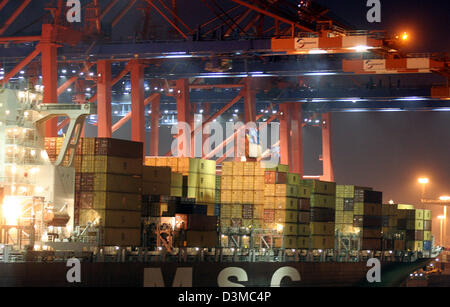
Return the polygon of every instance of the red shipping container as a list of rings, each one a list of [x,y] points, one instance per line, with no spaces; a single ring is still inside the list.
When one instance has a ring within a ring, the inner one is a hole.
[[[275,210],[273,209],[264,209],[264,214],[263,218],[265,223],[273,223],[275,220]]]
[[[281,173],[273,171],[266,171],[265,174],[265,183],[268,184],[287,184],[287,173]]]

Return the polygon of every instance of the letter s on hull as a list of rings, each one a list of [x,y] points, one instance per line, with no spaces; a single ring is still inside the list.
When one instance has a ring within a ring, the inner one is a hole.
[[[248,281],[248,277],[246,272],[244,269],[237,267],[229,267],[224,269],[220,272],[218,276],[217,281],[219,287],[245,287],[244,285],[236,283],[229,281],[230,276],[234,276],[236,277],[238,281],[242,281],[243,282]]]
[[[280,287],[282,279],[288,277],[293,281],[300,281],[301,279],[299,272],[295,269],[295,268],[286,266],[280,268],[276,270],[272,277],[271,282],[271,287]]]

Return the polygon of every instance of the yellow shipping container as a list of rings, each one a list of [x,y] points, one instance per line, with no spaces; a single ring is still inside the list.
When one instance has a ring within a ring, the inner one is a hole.
[[[289,235],[284,237],[284,248],[289,249],[293,249],[297,248],[297,236],[294,235],[294,236]]]
[[[94,173],[95,171],[95,156],[94,156],[87,155],[82,157],[81,168],[81,172],[86,173]]]
[[[298,210],[298,202],[297,198],[278,196],[276,196],[275,199],[275,209],[282,210]]]
[[[298,230],[298,224],[294,223],[277,223],[277,227],[278,229],[282,229],[282,232],[284,236],[288,236],[292,235],[297,236]]]
[[[406,241],[406,247],[408,250],[415,251],[423,251],[423,241]]]
[[[273,196],[265,196],[264,199],[264,208],[267,209],[275,209],[275,197]]]
[[[300,175],[295,173],[288,173],[287,176],[287,183],[291,185],[296,185],[300,184]]]
[[[95,172],[100,173],[107,173],[127,175],[141,175],[143,170],[142,159],[135,159],[123,158],[107,156],[95,156]]]
[[[243,190],[243,176],[241,176],[235,175],[237,176],[233,176],[232,187],[233,190]]]
[[[233,176],[231,176],[225,175],[227,176],[222,175],[221,178],[221,189],[224,190],[232,190]]]
[[[198,190],[197,197],[196,199],[198,203],[209,204],[213,204],[215,201],[215,195],[216,191],[215,189],[199,188]]]
[[[254,176],[243,176],[242,178],[243,180],[241,189],[244,190],[253,190],[254,188]]]
[[[251,191],[243,191],[243,192],[242,202],[245,204],[254,204],[254,193]]]
[[[261,167],[261,162],[256,162],[254,168],[254,175],[256,176],[260,176],[264,177],[265,171],[265,169],[262,165]]]
[[[359,230],[359,228],[355,227],[353,227],[353,224],[340,224],[336,223],[335,226],[335,232],[339,232],[342,234],[356,234]]]
[[[260,191],[254,191],[252,192],[253,196],[253,201],[255,205],[263,205],[264,203],[265,198],[263,193]]]
[[[102,244],[106,246],[123,246],[121,247],[130,246],[141,246],[141,228],[104,228],[102,234]]]
[[[221,204],[220,215],[221,219],[223,218],[230,219],[232,214],[232,205],[227,204],[223,204],[222,206]]]
[[[171,175],[171,186],[174,187],[178,188],[182,188],[183,184],[183,177],[181,173],[172,172]]]
[[[79,220],[79,226],[85,226],[89,224],[89,223],[102,226],[103,227],[132,228],[140,228],[141,224],[141,213],[137,211],[108,210],[80,209]]]
[[[335,223],[338,224],[343,224],[344,222],[344,212],[342,211],[335,211]]]
[[[314,249],[333,249],[335,244],[334,235],[330,236],[316,235],[314,235],[310,237],[311,244],[311,248]]]
[[[302,249],[309,249],[310,241],[310,240],[309,236],[298,236],[297,239],[297,248]]]
[[[298,186],[298,195],[296,195],[300,198],[310,198],[311,196],[311,191],[310,187],[308,187],[302,184],[301,184],[299,185]]]
[[[424,231],[424,240],[427,241],[431,241],[432,239],[432,232],[430,231]]]
[[[414,209],[414,205],[404,204],[398,204],[398,209],[400,210],[402,210],[409,209],[407,210]]]
[[[254,176],[254,181],[253,190],[258,191],[260,193],[265,194],[261,191],[264,191],[265,185],[264,180],[264,176]]]
[[[262,229],[264,225],[263,220],[264,219],[255,219],[254,217],[252,227],[254,229]]]
[[[277,185],[273,184],[265,184],[264,187],[264,196],[275,196],[275,186]]]
[[[298,235],[303,236],[309,236],[310,234],[310,225],[308,224],[298,224],[298,229],[297,231]]]
[[[228,161],[229,162],[223,162],[222,165],[222,176],[232,176],[233,174],[233,163]]]
[[[275,210],[275,222],[278,223],[297,223],[298,221],[298,211],[290,210]]]
[[[424,218],[424,210],[422,209],[416,209],[415,212],[415,219],[418,220],[423,220]]]
[[[216,162],[217,161],[213,160],[200,159],[198,163],[199,163],[199,170],[198,168],[199,173],[207,175],[216,175]]]
[[[277,184],[275,186],[275,196],[281,196],[294,197],[298,197],[299,193],[298,192],[299,187],[297,185]]]
[[[353,222],[353,220],[354,216],[352,211],[344,211],[343,220],[345,225],[346,224],[352,224]]]
[[[221,193],[220,195],[221,203],[231,203],[232,201],[232,191],[230,190],[221,190],[220,193]]]
[[[237,191],[233,190],[232,192],[232,196],[231,201],[232,203],[241,204],[242,204],[243,200],[243,192],[241,191]]]
[[[253,208],[253,219],[263,219],[264,215],[264,206],[262,205],[254,205]]]
[[[109,191],[113,192],[136,193],[141,193],[142,186],[142,182],[140,177],[132,176],[121,175],[109,174],[93,174],[94,178],[94,191]]]
[[[246,162],[244,165],[244,176],[254,176],[255,170],[255,166],[256,162]]]
[[[244,162],[236,161],[235,161],[231,163],[233,163],[233,176],[243,176],[244,174]]]
[[[242,205],[238,204],[235,204],[231,205],[231,218],[242,218]]]
[[[364,213],[364,203],[360,202],[355,202],[354,205],[354,211],[353,209],[354,215],[363,215]]]
[[[120,193],[110,192],[100,192],[82,192],[79,199],[81,209],[89,209],[114,210],[118,210],[141,211],[141,195],[139,194]]]
[[[311,222],[310,225],[310,231],[311,235],[323,235],[327,236],[328,235],[333,235],[334,237],[335,229],[335,223],[331,222]]]
[[[170,191],[170,196],[177,197],[182,197],[182,188],[180,187],[175,187],[171,186]]]
[[[340,197],[336,197],[336,206],[335,210],[338,211],[343,211],[344,205],[344,198]]]
[[[432,210],[424,210],[424,220],[432,220]]]
[[[145,157],[144,161],[144,165],[149,166],[156,166],[156,157],[152,157],[149,156]]]

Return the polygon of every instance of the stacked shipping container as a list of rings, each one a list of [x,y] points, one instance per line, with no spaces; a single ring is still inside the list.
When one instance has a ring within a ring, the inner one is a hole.
[[[140,215],[141,208],[142,166],[143,147],[141,143],[115,139],[99,138],[84,138],[78,154],[81,148],[81,168],[76,177],[76,185],[75,224],[82,226],[86,226],[90,224],[100,225],[102,230],[100,241],[102,245],[129,246],[136,246],[140,244],[140,228],[141,224]]]
[[[310,245],[311,249],[334,249],[335,219],[336,193],[336,184],[333,182],[327,182],[316,180],[302,180],[302,183],[307,187],[309,187],[311,192],[310,197],[310,236],[311,240]]]

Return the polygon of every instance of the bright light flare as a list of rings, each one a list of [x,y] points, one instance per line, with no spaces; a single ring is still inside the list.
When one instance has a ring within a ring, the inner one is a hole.
[[[440,220],[446,219],[445,218],[445,216],[444,215],[440,215],[436,217]]]
[[[421,184],[428,184],[429,183],[429,179],[427,178],[418,178],[418,182]]]
[[[443,201],[450,201],[450,196],[440,196],[439,199]]]
[[[11,196],[5,196],[2,208],[3,215],[5,219],[7,225],[16,225],[18,224],[18,220],[21,215],[22,210],[20,201],[17,197]]]
[[[401,35],[401,39],[404,41],[408,40],[409,36],[407,32],[405,32]]]

